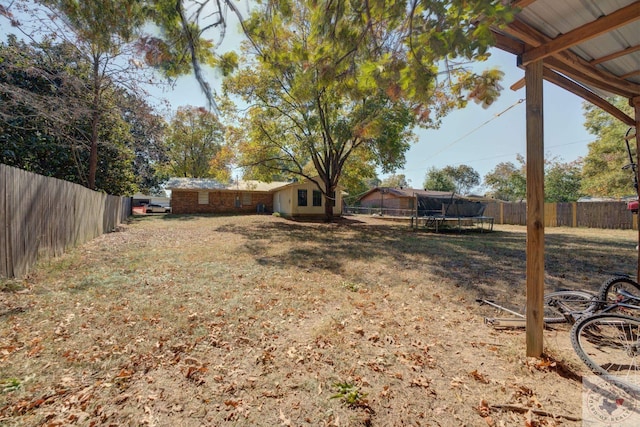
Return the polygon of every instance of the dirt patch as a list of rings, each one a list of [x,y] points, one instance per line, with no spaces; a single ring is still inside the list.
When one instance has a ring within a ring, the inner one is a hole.
[[[335,224],[296,222],[270,216],[138,216],[123,232],[108,234],[38,267],[37,272],[23,281],[6,281],[0,294],[0,382],[0,423],[7,425],[253,425],[257,426],[434,425],[578,425],[582,410],[580,376],[586,372],[571,349],[566,326],[545,331],[545,359],[526,359],[524,331],[494,330],[483,323],[484,317],[498,315],[494,309],[476,304],[476,298],[489,298],[517,309],[524,306],[525,228],[496,226],[494,233],[412,233],[408,226],[355,216]],[[547,289],[596,289],[612,272],[630,272],[636,267],[635,231],[547,229]]]

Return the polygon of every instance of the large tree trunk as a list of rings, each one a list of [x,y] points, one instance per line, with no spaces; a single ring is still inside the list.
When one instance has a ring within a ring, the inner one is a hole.
[[[325,222],[329,223],[333,221],[333,212],[335,204],[335,197],[333,200],[329,197],[335,192],[330,183],[324,182],[325,190]]]
[[[326,196],[325,197],[325,221],[329,223],[333,221],[333,205],[335,201],[328,198],[330,197]]]

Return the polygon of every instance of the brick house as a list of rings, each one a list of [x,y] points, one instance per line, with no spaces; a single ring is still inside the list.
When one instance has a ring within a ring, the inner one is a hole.
[[[290,184],[286,182],[274,182],[268,183],[257,181],[236,181],[229,184],[224,184],[214,179],[192,178],[171,178],[165,187],[171,191],[171,201],[172,213],[177,214],[210,213],[242,213],[273,212],[273,206],[274,200],[272,190]]]
[[[269,183],[252,180],[245,181],[241,180],[226,184],[213,179],[193,178],[171,178],[165,187],[171,191],[171,206],[173,214],[216,213],[266,213],[277,212],[286,217],[320,217],[324,215],[326,201],[313,180],[304,180],[300,182],[273,182]],[[333,213],[337,216],[342,215],[342,191],[336,191]]]

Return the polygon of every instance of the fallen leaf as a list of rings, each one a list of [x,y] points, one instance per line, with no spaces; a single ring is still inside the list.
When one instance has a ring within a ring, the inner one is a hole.
[[[478,372],[477,369],[471,372],[470,371],[470,376],[471,376],[477,381],[487,384],[490,382],[488,378],[483,374]]]
[[[127,393],[123,394],[121,394],[114,399],[114,403],[119,404],[123,403],[131,397],[131,394]]]
[[[423,376],[419,376],[419,377],[412,379],[410,383],[411,386],[416,386],[420,387],[427,388],[430,386],[431,381],[427,378]]]
[[[488,417],[490,413],[490,409],[488,404],[486,400],[482,399],[479,404],[475,409],[477,410],[480,415],[480,416],[484,418]]]

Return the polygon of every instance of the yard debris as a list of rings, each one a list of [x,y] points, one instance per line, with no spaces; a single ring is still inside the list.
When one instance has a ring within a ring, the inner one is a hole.
[[[571,421],[575,421],[577,422],[582,421],[581,417],[578,417],[570,415],[560,414],[554,413],[547,411],[525,407],[509,404],[499,404],[495,405],[490,405],[488,406],[490,410],[505,411],[512,411],[525,414],[530,413],[540,416],[553,418],[556,419],[560,418]]]

